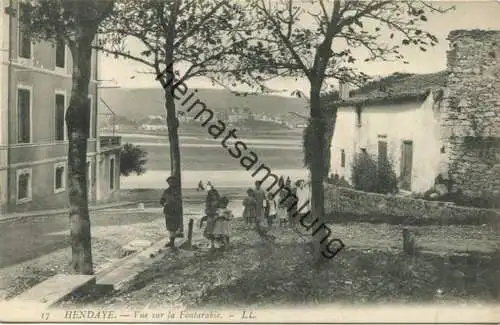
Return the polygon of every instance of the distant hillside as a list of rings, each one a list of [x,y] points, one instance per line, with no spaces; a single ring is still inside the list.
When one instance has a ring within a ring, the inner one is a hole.
[[[215,112],[223,112],[235,107],[249,107],[253,113],[268,113],[275,116],[287,114],[290,112],[307,113],[307,106],[303,99],[269,95],[265,95],[237,96],[225,90],[211,89],[198,89],[198,91],[189,103],[193,102],[195,97],[204,102],[207,106]],[[114,110],[116,114],[126,117],[130,120],[138,120],[150,115],[164,115],[164,94],[162,89],[158,88],[102,88],[100,97]],[[181,107],[180,103],[195,89],[190,89],[187,94],[177,103]],[[99,101],[99,108],[100,112],[104,112],[106,107]]]

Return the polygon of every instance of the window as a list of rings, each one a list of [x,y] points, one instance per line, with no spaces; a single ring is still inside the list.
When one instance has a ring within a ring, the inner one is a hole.
[[[60,38],[56,41],[56,67],[59,68],[65,68],[66,48],[64,39]]]
[[[31,182],[32,178],[32,174],[31,169],[16,170],[17,186],[17,203],[22,203],[31,201],[32,193],[32,184]]]
[[[64,191],[65,190],[66,182],[66,166],[64,162],[62,162],[54,165],[54,193],[59,193]]]
[[[18,56],[22,58],[29,59],[32,57],[32,42],[31,35],[27,29],[25,23],[22,23],[29,21],[30,11],[29,4],[21,2],[19,6],[19,27],[18,31],[19,41]]]
[[[31,91],[28,89],[18,88],[18,93],[18,143],[29,143],[31,140]]]
[[[65,95],[63,94],[56,94],[55,97],[55,140],[58,141],[63,141],[65,136],[65,115]]]
[[[109,175],[109,186],[110,190],[112,190],[114,189],[115,177],[115,158],[110,158]]]
[[[345,166],[345,158],[346,160],[345,154],[345,150],[343,149],[341,149],[341,167],[344,168]]]

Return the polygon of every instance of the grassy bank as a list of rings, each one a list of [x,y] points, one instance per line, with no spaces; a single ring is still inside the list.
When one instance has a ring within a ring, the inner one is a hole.
[[[262,243],[255,231],[247,229],[241,220],[235,220],[230,251],[210,253],[202,248],[190,253],[171,253],[142,273],[124,289],[93,301],[88,300],[83,304],[121,308],[144,307],[159,308],[173,305],[191,307],[256,307],[285,306],[301,304],[338,303],[362,304],[377,303],[420,303],[494,301],[500,301],[500,257],[498,253],[470,252],[467,256],[455,249],[446,253],[443,257],[436,254],[423,254],[413,258],[401,253],[402,244],[393,237],[401,231],[396,226],[351,223],[342,230],[335,228],[335,233],[342,233],[340,238],[345,239],[347,247],[320,270],[312,269],[310,247],[288,228],[278,228],[273,231],[277,238],[276,245]],[[443,253],[441,246],[447,239],[439,229],[430,228],[425,232],[426,240],[438,243],[433,252]],[[481,229],[457,228],[450,231],[465,238],[465,234],[480,236]],[[346,238],[347,234],[354,234],[354,238]]]

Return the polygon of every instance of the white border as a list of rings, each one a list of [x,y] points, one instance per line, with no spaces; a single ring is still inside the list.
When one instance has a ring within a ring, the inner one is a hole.
[[[23,142],[20,144],[31,144],[34,142],[33,139],[33,86],[18,84],[16,90],[16,123],[17,121],[16,130],[16,143],[20,143],[19,140],[19,91],[20,89],[24,90],[28,90],[30,95],[29,106],[30,104],[29,110],[30,108],[30,120],[29,127],[30,137],[29,142]]]
[[[33,41],[33,37],[31,38],[30,57],[31,58],[25,58],[20,56],[20,44],[21,46],[20,34],[21,24],[19,18],[17,18],[17,61],[20,63],[24,65],[33,66],[34,58],[34,50],[35,42]],[[22,3],[29,2],[27,1],[19,1],[17,5],[17,12],[20,13]]]
[[[109,155],[109,159],[108,172],[109,176],[108,181],[108,187],[110,191],[114,191],[116,188],[116,155],[112,154],[113,155]],[[111,161],[113,161],[113,166],[114,164],[113,171],[114,172],[113,179],[113,187],[111,187],[111,181],[110,183],[111,173]]]
[[[25,203],[32,201],[32,169],[30,168],[25,168],[23,169],[17,169],[16,172],[16,204],[20,204]],[[28,185],[27,194],[29,195],[25,198],[21,199],[19,199],[19,178],[21,174],[29,174]]]
[[[53,172],[54,170],[53,177],[53,188],[54,194],[57,194],[65,191],[66,189],[67,169],[67,164],[64,160],[63,162],[59,162],[54,164],[53,167]],[[57,187],[56,189],[56,172],[57,168],[61,168],[59,167],[63,167],[64,171],[63,172],[62,178],[63,176],[62,183],[62,187],[58,189]]]
[[[63,127],[63,140],[57,140],[57,139],[54,141],[58,143],[69,140],[67,138],[67,129],[65,117],[68,103],[68,98],[67,93],[65,89],[55,89],[54,94],[54,103],[53,107],[54,111],[54,122],[56,119],[56,95],[63,95],[64,97],[64,106]]]
[[[55,42],[54,49],[54,59],[55,57],[54,66],[54,71],[65,75],[67,74],[68,60],[68,50],[65,39],[64,41],[63,39],[64,49],[64,67],[58,67],[57,64],[57,41]]]

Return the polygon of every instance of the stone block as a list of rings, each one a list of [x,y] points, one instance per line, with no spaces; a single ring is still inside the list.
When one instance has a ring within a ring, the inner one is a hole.
[[[13,299],[13,302],[22,302],[24,301],[37,303],[48,306],[51,306],[61,301],[65,298],[71,295],[84,290],[89,289],[95,284],[96,276],[86,275],[78,275],[58,274],[36,285]]]

